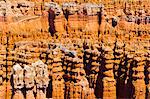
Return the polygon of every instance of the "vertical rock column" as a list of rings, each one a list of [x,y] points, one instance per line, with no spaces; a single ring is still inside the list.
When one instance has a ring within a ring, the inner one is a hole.
[[[62,63],[64,74],[65,87],[65,91],[64,95],[65,93],[65,98],[68,98],[69,96],[69,83],[70,83],[69,79],[69,75],[66,74],[68,74],[67,69],[67,58],[64,52],[63,53],[64,55],[62,57]]]
[[[82,87],[79,85],[75,83],[77,83],[76,81],[76,77],[78,74],[77,70],[81,70],[79,69],[81,65],[81,67],[83,67],[80,63],[82,62],[76,55],[76,52],[75,51],[71,51],[67,49],[64,50],[65,54],[64,52],[65,57],[64,55],[63,66],[64,64],[63,68],[65,73],[64,77],[65,81],[65,86],[66,84],[65,89],[65,94],[66,98],[74,99],[75,98],[81,98],[81,93]],[[78,65],[77,66],[77,62],[79,63]],[[72,46],[71,49],[73,49]]]
[[[127,69],[128,67],[127,73],[127,77],[125,82],[127,86],[126,89],[127,87],[126,95],[127,93],[126,98],[133,98],[134,91],[134,87],[132,83],[133,76],[132,78],[133,70],[132,72],[133,64],[133,59],[135,52],[135,51],[130,44],[126,42],[125,50],[125,54],[127,59]]]
[[[0,52],[0,98],[4,98],[5,93],[5,89],[3,81],[3,76],[6,75],[3,70],[4,69],[5,69],[3,65],[4,63],[3,59],[4,57],[5,56],[1,55],[5,53],[2,53],[3,47],[4,46],[0,44],[1,49]]]
[[[89,89],[90,87],[89,91],[89,95],[88,98],[95,98],[94,90],[97,88],[97,81],[98,77],[97,79],[99,73],[99,69],[100,63],[99,64],[100,59],[99,61],[100,57],[100,51],[96,48],[100,46],[98,45],[93,45],[92,47],[87,44],[86,43],[83,47],[84,51],[84,57],[83,55],[84,60],[83,58],[85,73],[86,71],[86,76],[88,80],[89,84]]]
[[[76,58],[74,58],[75,67],[76,68],[72,69],[72,73],[74,77],[74,91],[73,89],[74,96],[73,94],[74,97],[73,98],[77,99],[78,98],[82,99],[87,98],[90,96],[89,91],[90,91],[89,88],[89,83],[86,77],[85,76],[85,70],[82,68],[84,67],[83,64],[83,58],[82,60],[83,52],[82,54],[79,50],[76,57],[75,55]],[[91,96],[90,98],[92,98]]]
[[[34,84],[34,80],[35,74],[34,67],[26,65],[24,67],[24,72],[25,76],[24,74],[24,79],[26,91],[26,99],[35,99],[33,91],[34,91],[34,86],[35,88]]]
[[[92,54],[92,58],[91,56],[92,60],[91,66],[90,71],[91,69],[90,74],[90,81],[92,84],[92,88],[96,89],[95,88],[96,86],[96,82],[99,70],[100,62],[99,64],[99,59],[100,53],[94,45],[93,44],[91,52]]]
[[[119,72],[119,67],[120,69],[121,70],[122,67],[120,66],[121,64],[121,62],[123,62],[124,55],[123,54],[124,50],[123,49],[124,44],[122,43],[124,42],[116,41],[114,51],[114,62],[115,60],[114,67],[114,73],[115,79],[118,79],[119,78],[119,74],[122,72],[120,71]]]
[[[0,61],[1,73],[2,73],[0,79],[4,82],[2,82],[4,86],[4,83],[6,79],[6,46],[2,45],[0,45],[1,46],[0,53]]]
[[[147,90],[147,94],[146,92],[147,97],[145,98],[150,98],[150,52],[147,52],[145,56],[146,58],[145,67],[146,71],[145,69],[146,74],[145,72],[146,83],[147,85],[146,84]]]
[[[91,62],[91,51],[90,46],[87,45],[89,44],[84,44],[83,48],[84,50],[84,54],[83,59],[84,67],[86,74],[87,78],[90,74],[90,70]],[[89,81],[90,86],[89,84],[89,87],[92,87],[92,85]]]
[[[123,41],[121,41],[117,40],[115,44],[114,53],[115,62],[114,65],[114,75],[117,82],[116,88],[117,94],[118,99],[120,96],[120,98],[124,98],[125,94],[125,93],[120,92],[123,90],[125,92],[126,92],[125,89],[125,82],[127,75],[127,68],[125,58],[125,52],[124,54],[125,50],[125,49]]]
[[[62,63],[60,50],[53,50],[53,55],[52,70],[52,87],[53,91],[52,94],[52,98],[57,99],[64,99],[65,98],[64,95],[64,90],[65,86],[63,76],[64,74],[62,66]]]
[[[75,82],[75,77],[73,71],[72,71],[75,67],[75,61],[73,59],[75,58],[72,56],[67,52],[65,55],[65,64],[64,64],[66,68],[65,75],[66,73],[65,81],[66,79],[66,97],[67,95],[66,99],[67,98],[73,99],[74,97],[74,92],[73,94],[74,90],[74,82],[75,84],[74,80]]]
[[[14,59],[13,55],[14,57],[14,52],[12,51],[14,46],[13,36],[14,35],[10,33],[12,32],[9,32],[7,38],[7,57],[6,62],[7,60],[7,76],[8,80],[10,80],[12,67],[13,65],[13,57]],[[12,93],[10,92],[8,91],[8,93]],[[8,84],[9,84],[9,83],[8,82]],[[10,89],[10,91],[11,91],[11,90]]]
[[[87,78],[86,75],[83,62],[83,52],[80,54],[78,54],[79,59],[78,60],[76,67],[80,66],[78,67],[80,67],[80,71],[78,79],[79,78],[81,78],[81,81],[79,83],[81,84],[82,88],[81,95],[82,93],[81,98],[82,99],[86,99],[84,98],[88,99],[92,99],[90,98],[94,99],[95,97],[94,92],[94,88],[92,91],[92,88],[89,88],[89,83]]]
[[[133,70],[133,76],[132,74],[133,78],[133,81],[132,81],[135,88],[135,92],[133,96],[133,97],[137,99],[141,99],[141,98],[145,99],[146,89],[146,87],[144,79],[145,78],[144,73],[144,62],[145,64],[144,54],[143,56],[144,52],[140,50],[138,50],[137,49],[136,54],[134,58],[135,61],[134,66],[132,70]]]
[[[113,71],[113,65],[114,61],[113,50],[110,46],[107,45],[101,48],[104,50],[102,57],[103,55],[101,65],[100,69],[101,67],[103,71],[100,72],[103,72],[104,77],[102,81],[103,81],[103,87],[104,85],[103,90],[103,98],[105,99],[109,98],[114,99],[116,99],[116,82],[114,78]]]
[[[23,74],[23,68],[18,64],[17,64],[13,66],[13,88],[14,92],[13,99],[25,99],[25,98],[21,90],[24,86],[23,77],[24,77]]]
[[[0,66],[0,85],[4,84],[3,83],[3,78],[2,75],[3,77],[3,72],[2,67],[3,67],[1,63]]]
[[[76,65],[77,61],[78,60],[74,60],[74,62],[77,67],[76,69],[76,67],[71,70],[72,75],[71,73],[73,87],[72,94],[73,95],[72,99],[76,99],[77,98],[81,99],[82,87],[80,83],[79,83],[81,80],[80,76],[79,78],[80,74],[80,68]],[[76,62],[75,63],[75,61],[76,61]]]
[[[42,99],[40,98],[45,99],[46,99],[46,89],[48,86],[49,80],[48,76],[48,72],[47,65],[45,64],[40,60],[38,61],[37,61],[34,63],[32,63],[33,68],[34,67],[36,75],[35,77],[36,87],[36,99]]]
[[[4,77],[6,77],[5,71],[6,71],[4,66],[5,62],[6,61],[3,61],[5,57],[5,52],[4,54],[5,50],[5,47],[4,46],[0,44],[1,49],[0,50],[0,84],[3,85],[3,81]]]

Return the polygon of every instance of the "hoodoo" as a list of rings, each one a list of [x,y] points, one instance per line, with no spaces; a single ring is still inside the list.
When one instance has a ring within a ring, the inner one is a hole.
[[[150,18],[150,0],[0,0],[0,99],[100,99],[150,99]]]

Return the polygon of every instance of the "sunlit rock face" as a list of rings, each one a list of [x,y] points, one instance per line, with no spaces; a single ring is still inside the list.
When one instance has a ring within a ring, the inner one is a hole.
[[[150,39],[150,10],[150,1],[146,0],[142,1],[138,0],[0,0],[0,99],[49,99],[53,98],[64,99],[92,99],[103,98],[105,99],[110,98],[114,99],[118,98],[125,99],[135,98],[137,99],[150,98],[149,74],[150,70],[149,68],[150,52],[149,53],[150,45],[149,43]]]
[[[23,68],[18,64],[17,64],[13,66],[13,79],[14,83],[13,81],[14,85],[15,90],[16,89],[20,89],[24,87],[23,76]]]

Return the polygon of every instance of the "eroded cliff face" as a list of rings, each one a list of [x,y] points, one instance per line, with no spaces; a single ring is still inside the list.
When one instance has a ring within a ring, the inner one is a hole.
[[[147,1],[140,2],[140,1],[127,2],[119,1],[114,2],[94,1],[86,1],[70,2],[64,3],[65,1],[58,0],[51,3],[46,1],[40,2],[29,0],[28,1],[14,0],[0,3],[0,53],[0,99],[4,97],[8,99],[12,98],[16,99],[20,98],[35,99],[35,98],[42,99],[50,98],[73,99],[86,99],[103,98],[105,99],[110,98],[114,99],[119,98],[131,98],[142,99],[149,98],[149,62],[150,53],[149,49],[150,47],[149,40],[150,42],[149,11],[149,2]],[[55,28],[54,35],[51,35],[51,29]],[[49,13],[50,7],[53,12],[54,13]],[[142,5],[142,9],[139,9],[140,5]]]

